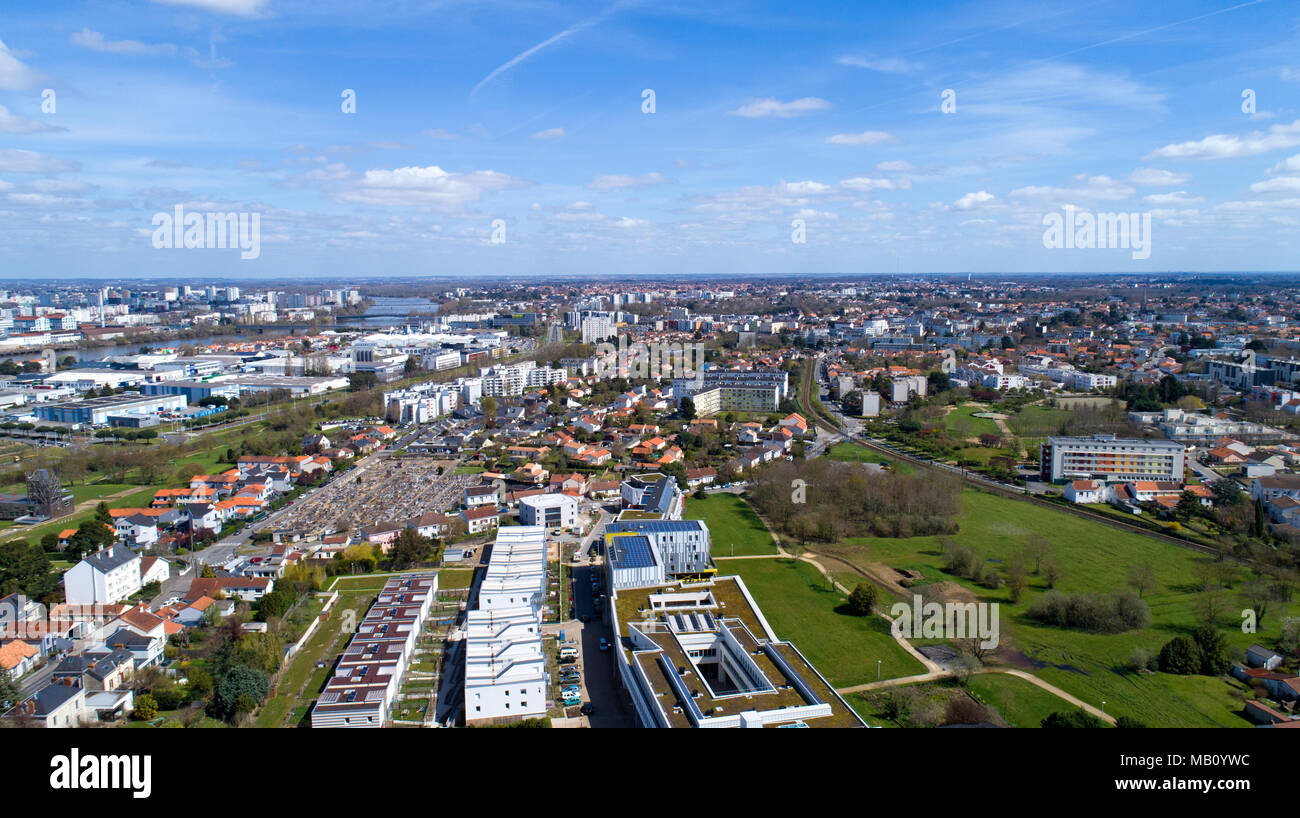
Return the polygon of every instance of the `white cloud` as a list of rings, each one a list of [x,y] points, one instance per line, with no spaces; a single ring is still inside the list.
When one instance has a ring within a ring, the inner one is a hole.
[[[953,203],[953,207],[960,210],[969,210],[979,205],[986,203],[995,199],[996,197],[986,191],[982,191],[967,193]]]
[[[7,90],[22,90],[33,86],[40,79],[41,74],[23,63],[8,48],[3,41],[0,41],[0,89]]]
[[[862,68],[883,73],[906,73],[919,70],[924,66],[920,63],[899,58],[881,58],[877,59],[851,56],[837,58],[836,63],[843,65]]]
[[[1185,191],[1175,191],[1166,193],[1152,194],[1143,197],[1143,201],[1151,205],[1172,206],[1198,203],[1206,200],[1201,196],[1195,196]]]
[[[849,179],[841,180],[840,186],[849,190],[862,191],[868,191],[876,189],[887,190],[894,190],[898,189],[898,185],[894,181],[887,179],[877,179],[866,177],[855,177]]]
[[[1275,150],[1293,147],[1300,144],[1300,119],[1292,123],[1274,125],[1266,131],[1256,131],[1243,136],[1217,134],[1198,141],[1190,141],[1167,145],[1149,154],[1145,159],[1160,158],[1191,159],[1219,159],[1252,156]]]
[[[1300,192],[1300,177],[1290,176],[1283,176],[1265,181],[1252,184],[1250,188],[1252,192]]]
[[[832,135],[825,140],[829,144],[858,146],[859,145],[873,145],[893,141],[894,137],[888,132],[870,130],[855,134],[845,133]]]
[[[122,55],[149,56],[171,55],[177,53],[177,49],[175,45],[165,43],[155,44],[148,44],[135,40],[107,41],[102,33],[85,28],[79,32],[75,32],[70,36],[70,40],[73,44],[97,51]]]
[[[422,130],[421,135],[430,138],[444,140],[453,140],[459,138],[457,134],[449,132],[442,128]]]
[[[877,164],[876,169],[885,172],[908,172],[915,169],[907,160],[893,160],[891,161],[883,161]]]
[[[216,13],[250,17],[257,16],[266,4],[268,0],[153,0],[153,2],[165,5],[197,8]]]
[[[0,149],[0,172],[47,174],[76,170],[79,166],[50,156],[22,149]]]
[[[1021,199],[1061,201],[1082,200],[1121,200],[1130,198],[1136,193],[1135,189],[1127,184],[1104,175],[1090,176],[1080,174],[1074,177],[1074,184],[1066,187],[1038,186],[1028,186],[1011,191],[1010,197]]]
[[[774,98],[764,98],[754,100],[727,114],[749,118],[762,118],[766,117],[789,118],[801,116],[829,108],[831,104],[826,100],[814,97],[806,97],[787,102],[783,102]]]
[[[54,126],[26,118],[10,112],[4,106],[0,106],[0,133],[15,134],[23,134],[66,131],[66,128]]]
[[[557,127],[544,130],[531,134],[530,138],[535,139],[552,139],[564,137],[566,135],[565,130],[561,127]]]
[[[1300,154],[1289,158],[1269,168],[1266,172],[1270,175],[1287,174],[1296,172],[1300,172]]]
[[[1190,181],[1191,175],[1152,168],[1142,168],[1134,170],[1130,175],[1128,180],[1137,186],[1154,187],[1169,186],[1185,184]]]
[[[595,177],[586,187],[596,190],[610,190],[661,184],[666,181],[662,175],[656,172],[638,176],[609,174]]]
[[[477,171],[466,173],[450,173],[437,166],[392,168],[367,170],[359,182],[343,190],[338,197],[341,201],[388,206],[429,206],[446,210],[455,210],[478,200],[487,192],[527,186],[528,182],[506,174],[493,171]]]

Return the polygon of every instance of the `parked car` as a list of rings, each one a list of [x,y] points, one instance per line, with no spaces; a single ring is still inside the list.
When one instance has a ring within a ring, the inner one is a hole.
[[[587,703],[583,704],[580,710],[580,714],[588,716],[593,715],[595,711],[594,705],[588,701]]]
[[[581,705],[581,699],[579,695],[574,695],[572,696],[566,696],[562,697],[562,702],[564,706],[569,707]]]
[[[601,637],[600,640],[599,647],[601,651],[608,651],[609,647],[609,643],[606,637]]]
[[[577,685],[572,685],[566,687],[561,690],[562,697],[579,696],[581,695],[581,688]]]

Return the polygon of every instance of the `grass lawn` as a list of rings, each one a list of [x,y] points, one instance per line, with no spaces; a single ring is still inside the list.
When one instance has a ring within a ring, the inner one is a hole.
[[[983,601],[1001,603],[1001,656],[1097,707],[1105,699],[1107,713],[1130,716],[1153,726],[1248,725],[1234,713],[1241,710],[1230,683],[1221,679],[1130,674],[1122,669],[1127,658],[1139,647],[1156,653],[1171,637],[1194,630],[1198,597],[1195,584],[1197,564],[1211,559],[1183,548],[1021,501],[968,489],[963,493],[963,510],[953,542],[968,546],[997,569],[1021,551],[1029,537],[1040,537],[1049,542],[1065,576],[1056,587],[1066,593],[1105,593],[1126,587],[1130,568],[1146,562],[1153,568],[1157,586],[1143,596],[1151,608],[1152,622],[1146,629],[1111,635],[1044,626],[1028,618],[1023,611],[1046,589],[1042,578],[1033,574],[1021,604],[1011,605],[1006,588],[990,591],[942,572],[942,538],[858,538],[818,548],[851,561],[879,562],[924,573],[921,584],[941,580],[959,583]],[[1234,653],[1257,641],[1267,645],[1277,639],[1285,611],[1271,609],[1259,634],[1242,634],[1238,621],[1225,613],[1220,625]],[[1231,610],[1237,600],[1229,591],[1223,608]]]
[[[958,405],[945,416],[945,425],[948,430],[955,435],[964,438],[977,437],[982,434],[1000,435],[1001,433],[993,419],[973,416],[977,413],[996,411],[986,407]]]
[[[729,560],[723,564],[722,575],[740,575],[779,639],[790,640],[833,686],[842,687],[873,681],[877,678],[877,660],[881,660],[880,679],[923,673],[925,668],[898,645],[889,632],[889,623],[881,617],[859,617],[836,611],[847,600],[843,594],[828,589],[826,581],[814,566],[788,559]]]
[[[882,464],[889,463],[898,473],[905,474],[913,473],[915,469],[912,465],[897,458],[892,459],[885,455],[861,445],[849,442],[840,442],[831,447],[825,455],[828,459],[847,462],[861,462]]]
[[[360,622],[377,595],[374,590],[340,590],[340,597],[331,610],[329,619],[322,623],[303,647],[293,658],[281,677],[276,694],[267,701],[256,717],[256,727],[283,727],[291,713],[305,712],[328,680],[335,657],[345,646],[351,635],[341,632],[345,610],[356,610],[355,622]],[[323,661],[327,667],[317,669],[316,664]],[[290,722],[296,726],[297,719]]]
[[[1041,726],[1041,721],[1053,712],[1075,710],[1074,706],[1054,694],[1020,678],[1001,673],[987,673],[970,676],[968,687],[984,704],[1000,713],[1007,723],[1013,727],[1037,728]]]
[[[714,556],[720,557],[771,554],[777,554],[776,545],[763,523],[741,497],[728,493],[714,493],[701,500],[689,495],[686,501],[684,519],[702,519],[708,527]]]
[[[1070,416],[1069,410],[1033,405],[1026,405],[1008,418],[1006,422],[1009,428],[1019,436],[1027,438],[1041,438],[1062,433],[1061,426]]]

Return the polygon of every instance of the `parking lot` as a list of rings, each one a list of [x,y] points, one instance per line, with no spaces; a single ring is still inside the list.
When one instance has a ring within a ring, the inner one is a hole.
[[[576,621],[567,622],[562,627],[569,644],[579,647],[579,663],[582,676],[581,689],[583,702],[590,703],[595,709],[586,719],[590,727],[634,727],[634,720],[624,709],[623,695],[615,679],[613,635],[607,620],[596,607],[590,578],[599,572],[599,567],[579,565],[572,568]],[[578,708],[568,708],[568,716],[578,716]],[[601,651],[600,644],[602,638],[607,640],[608,650]],[[601,582],[600,592],[605,591]]]

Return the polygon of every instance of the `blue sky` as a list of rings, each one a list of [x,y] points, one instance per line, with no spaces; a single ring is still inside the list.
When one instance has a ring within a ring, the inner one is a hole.
[[[486,275],[1269,270],[1300,269],[1300,6],[1289,2],[846,2],[842,3],[432,2],[300,0],[150,0],[93,2],[8,3],[0,32],[0,278]],[[180,205],[188,210],[261,213],[262,254],[244,261],[235,250],[160,251],[151,244],[152,217]],[[1151,257],[1135,260],[1127,249],[1046,249],[1043,216],[1068,206],[1087,212],[1150,213]],[[356,113],[342,112],[344,89],[356,91]],[[493,220],[505,222],[504,243],[493,243]],[[654,90],[654,113],[643,113],[644,90]],[[955,112],[941,110],[944,90],[952,90]],[[54,91],[54,112],[41,110],[45,90]],[[1254,110],[1243,110],[1245,89],[1253,90]],[[806,241],[791,241],[797,219]]]

